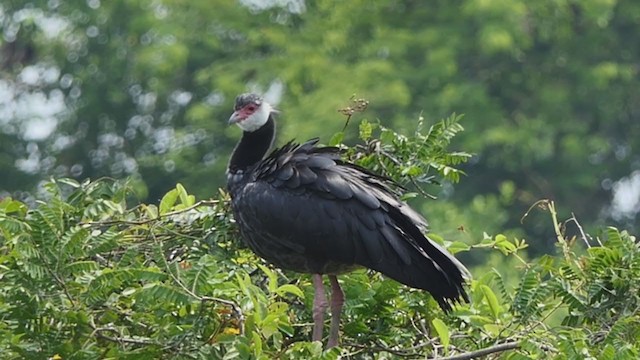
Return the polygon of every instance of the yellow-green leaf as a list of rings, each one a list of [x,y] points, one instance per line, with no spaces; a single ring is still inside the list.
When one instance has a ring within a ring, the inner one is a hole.
[[[158,217],[158,209],[156,205],[150,204],[148,205],[142,205],[145,212],[150,219],[154,219]]]
[[[498,244],[503,242],[508,241],[506,236],[502,234],[499,234],[495,236],[495,242]]]
[[[462,251],[467,251],[471,248],[470,247],[469,245],[459,241],[456,241],[450,244],[447,248],[447,250],[453,254],[455,254]]]
[[[342,132],[337,132],[339,133],[335,133],[331,138],[329,142],[329,146],[334,146],[338,145],[342,143],[344,137],[344,133]]]
[[[432,320],[432,324],[438,335],[445,350],[445,353],[448,353],[448,349],[450,341],[450,334],[448,328],[444,322],[438,318],[436,318]]]
[[[480,288],[483,294],[486,299],[489,306],[494,319],[498,319],[501,310],[500,307],[498,300],[494,292],[486,285],[480,285]]]
[[[268,283],[268,288],[270,293],[276,292],[277,289],[278,277],[277,273],[273,271],[267,267],[261,264],[257,264],[257,265],[267,276],[269,280]]]
[[[181,202],[183,205],[188,206],[192,205],[190,202],[189,196],[184,186],[179,183],[177,183],[176,186],[176,190],[178,191]]]
[[[288,293],[296,296],[300,298],[301,298],[305,297],[301,289],[296,286],[292,284],[285,284],[277,288],[276,293],[281,296],[282,296]]]
[[[486,330],[485,331],[494,336],[498,336],[500,333],[502,329],[503,328],[499,325],[495,324],[486,324],[482,327]]]
[[[254,354],[256,356],[260,356],[262,353],[262,348],[263,348],[262,344],[262,340],[260,336],[261,335],[254,331],[252,335],[252,339]]]
[[[173,207],[175,204],[177,200],[179,195],[177,190],[173,189],[164,195],[160,203],[160,209],[159,207],[160,213],[161,215],[166,213],[170,211]]]
[[[359,128],[359,137],[363,140],[367,140],[371,138],[373,129],[373,125],[370,123],[365,119],[361,121]]]

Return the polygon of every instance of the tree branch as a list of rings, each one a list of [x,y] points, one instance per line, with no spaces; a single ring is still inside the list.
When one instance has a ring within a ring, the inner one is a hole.
[[[591,248],[587,237],[581,225],[578,221],[574,213],[572,211],[572,216],[571,218],[567,220],[567,222],[572,221],[575,223],[581,235],[581,237],[587,248]]]
[[[519,342],[512,341],[514,342],[509,342],[470,352],[460,354],[452,356],[446,357],[430,358],[436,360],[467,360],[474,359],[486,356],[493,353],[501,352],[516,349],[520,347]]]
[[[192,205],[183,209],[165,213],[166,214],[160,214],[154,218],[149,218],[142,220],[112,220],[98,221],[80,222],[79,225],[81,226],[94,227],[98,227],[123,224],[128,225],[143,225],[169,217],[180,214],[185,213],[202,206],[212,207],[218,205],[224,201],[214,199],[212,200],[203,200],[199,201]]]
[[[148,338],[138,337],[133,337],[123,336],[117,328],[111,327],[98,327],[96,326],[93,318],[90,318],[89,325],[93,330],[92,334],[89,338],[94,336],[98,338],[106,340],[112,342],[123,344],[144,345],[154,345],[161,346],[162,344],[153,340]],[[117,334],[117,337],[110,336],[103,333],[110,332]],[[89,339],[88,338],[86,343],[85,341],[85,347],[88,343]]]
[[[363,350],[371,352],[372,351],[377,353],[380,352],[386,352],[397,356],[404,357],[414,357],[419,355],[413,352],[408,351],[403,349],[395,349],[382,345],[376,341],[376,345],[370,344],[363,345],[355,343],[349,343],[343,344],[343,347],[351,347],[356,349]]]
[[[163,257],[165,268],[167,271],[167,273],[179,287],[189,295],[203,303],[206,302],[210,302],[219,303],[227,306],[231,308],[237,317],[240,334],[244,335],[244,324],[245,318],[241,308],[238,304],[233,301],[214,297],[205,296],[201,296],[197,294],[184,285],[180,279],[174,274],[169,265],[165,257]]]
[[[152,345],[161,346],[162,344],[147,338],[137,338],[127,337],[119,335],[118,337],[114,337],[103,334],[103,332],[114,332],[118,333],[117,330],[110,328],[96,328],[94,331],[95,336],[102,339],[112,342],[121,343],[126,343],[136,345]]]

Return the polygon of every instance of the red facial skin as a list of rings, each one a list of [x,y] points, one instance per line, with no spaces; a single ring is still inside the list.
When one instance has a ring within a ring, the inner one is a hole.
[[[237,123],[244,120],[251,115],[258,109],[258,105],[254,103],[250,103],[235,111],[234,112],[229,119],[229,123],[232,124]]]

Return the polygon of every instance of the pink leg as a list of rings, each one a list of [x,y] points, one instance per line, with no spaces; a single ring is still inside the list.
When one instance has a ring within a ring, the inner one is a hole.
[[[344,294],[341,288],[335,275],[329,275],[329,278],[332,290],[331,303],[331,321],[330,334],[327,346],[329,348],[339,345],[339,337],[340,321],[342,309],[344,302]]]
[[[315,292],[314,296],[313,313],[314,324],[312,336],[312,341],[322,341],[323,330],[324,322],[324,314],[328,306],[321,274],[313,274],[312,276]]]

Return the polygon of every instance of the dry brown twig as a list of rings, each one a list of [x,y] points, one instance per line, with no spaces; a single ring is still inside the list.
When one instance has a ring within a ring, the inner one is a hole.
[[[355,98],[354,94],[350,99],[352,105],[338,110],[338,111],[347,117],[345,124],[342,130],[344,132],[349,123],[352,116],[357,112],[364,112],[367,108],[369,104],[369,101],[363,98]]]

